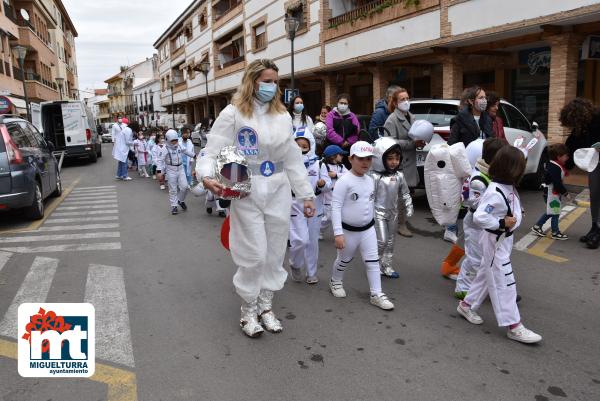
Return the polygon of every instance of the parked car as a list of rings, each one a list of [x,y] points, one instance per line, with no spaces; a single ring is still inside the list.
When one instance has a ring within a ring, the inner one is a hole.
[[[52,142],[55,146],[57,151],[65,150],[65,158],[76,158],[87,157],[91,163],[95,163],[98,158],[102,156],[102,149],[101,147],[102,139],[98,132],[94,122],[92,112],[83,101],[76,100],[74,101],[54,101],[41,103],[41,121],[42,131],[45,139]]]
[[[111,143],[113,142],[112,133],[110,132],[105,132],[107,133],[103,133],[101,136],[102,143]]]
[[[23,209],[26,216],[32,219],[41,219],[44,215],[44,200],[50,196],[59,197],[62,193],[62,186],[58,164],[53,154],[54,144],[44,139],[41,133],[29,122],[17,116],[5,115],[0,117],[0,210]]]
[[[207,141],[207,137],[206,136],[210,130],[205,128],[202,123],[198,123],[194,128],[191,134],[191,139],[193,144],[202,148],[206,146]]]
[[[536,135],[539,139],[537,144],[529,151],[525,173],[522,185],[536,189],[543,183],[544,175],[544,168],[547,161],[546,147],[547,143],[545,136],[539,130],[537,123],[530,123],[524,115],[514,106],[508,102],[501,100],[498,111],[498,116],[503,120],[505,133],[508,142],[512,144],[518,138],[523,136],[525,144]],[[410,111],[415,115],[415,119],[426,119],[434,125],[434,139],[422,149],[417,150],[417,165],[421,179],[421,185],[424,185],[423,174],[423,168],[428,151],[433,144],[448,140],[450,133],[450,122],[459,112],[460,101],[455,99],[449,100],[420,99],[411,101]]]

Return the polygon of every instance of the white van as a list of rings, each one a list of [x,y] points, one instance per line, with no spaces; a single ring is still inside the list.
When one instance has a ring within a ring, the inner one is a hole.
[[[56,151],[66,150],[65,158],[74,158],[87,157],[91,162],[95,163],[98,157],[102,157],[101,143],[101,139],[98,134],[91,110],[87,107],[83,101],[76,100],[72,101],[62,101],[42,102],[40,114],[41,126],[45,139],[53,143]]]

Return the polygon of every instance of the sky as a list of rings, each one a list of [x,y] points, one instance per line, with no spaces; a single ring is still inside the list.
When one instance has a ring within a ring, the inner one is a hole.
[[[93,88],[97,89],[106,88],[104,81],[119,72],[119,67],[123,65],[132,65],[144,60],[156,52],[152,45],[159,37],[191,3],[193,0],[171,0],[165,1],[147,0],[62,0],[79,35],[75,40],[79,80],[79,89]],[[82,98],[88,94],[81,93]]]

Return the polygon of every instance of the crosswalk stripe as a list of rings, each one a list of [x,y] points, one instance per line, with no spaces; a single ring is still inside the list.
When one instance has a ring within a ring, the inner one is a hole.
[[[0,252],[0,273],[12,255],[11,253],[5,252]]]
[[[92,217],[70,218],[64,218],[50,219],[46,220],[45,224],[68,223],[88,222],[91,221],[103,221],[118,220],[120,216],[100,216],[98,217]]]
[[[77,197],[72,196],[68,196],[65,200],[66,201],[81,201],[92,200],[90,201],[96,200],[100,200],[109,199],[113,200],[117,198],[117,195],[100,195],[98,196],[84,196],[86,197],[80,196],[75,196]]]
[[[81,191],[90,190],[102,189],[109,188],[116,188],[116,186],[114,185],[108,185],[110,186],[105,186],[87,187],[76,187],[73,191],[73,192],[77,192]]]
[[[94,233],[58,234],[44,235],[29,236],[11,237],[0,237],[0,243],[13,243],[28,242],[51,241],[73,240],[78,239],[86,239],[109,238],[120,238],[120,232],[96,232]]]
[[[106,195],[117,195],[117,191],[102,191],[100,192],[84,192],[72,193],[68,196],[72,197],[74,196],[81,197],[95,196]]]
[[[105,204],[108,202],[112,202],[116,201],[112,199],[102,200],[78,201],[78,200],[71,201],[67,200],[63,201],[62,205],[67,206],[89,205],[98,205]]]
[[[58,252],[85,251],[108,250],[121,250],[121,242],[112,242],[110,243],[95,243],[73,244],[65,244],[48,246],[30,247],[7,247],[1,246],[0,251],[4,251],[18,253],[22,253],[26,254],[31,253]]]
[[[514,244],[514,248],[520,251],[526,251],[532,243],[541,238],[534,233],[530,232],[523,236],[520,240]],[[562,208],[562,210],[559,216],[559,221],[566,217],[564,216],[574,210],[576,207],[568,205]],[[542,229],[545,233],[549,229],[551,224],[550,220],[543,225]]]
[[[70,210],[74,210],[95,209],[116,208],[119,206],[115,203],[108,203],[104,205],[99,205],[77,206],[61,206],[54,210],[57,210],[55,211]]]
[[[58,212],[60,213],[55,212],[50,215],[53,217],[71,216],[84,215],[93,215],[114,214],[119,214],[118,210],[91,210],[93,211],[87,210],[89,211],[78,211],[62,212]]]
[[[120,267],[90,264],[87,278],[84,301],[95,306],[96,332],[96,356],[101,359],[125,365],[134,368],[134,362],[131,339],[129,318],[123,271]]]
[[[42,257],[36,257],[31,267],[0,324],[0,334],[10,337],[16,338],[18,333],[17,318],[18,307],[23,303],[33,303],[37,302],[41,303],[45,302],[58,265],[58,259]]]
[[[119,223],[108,223],[104,224],[98,224],[76,225],[71,225],[45,226],[41,226],[38,230],[34,231],[26,231],[20,233],[48,232],[61,231],[93,230],[104,229],[110,229],[119,228]]]

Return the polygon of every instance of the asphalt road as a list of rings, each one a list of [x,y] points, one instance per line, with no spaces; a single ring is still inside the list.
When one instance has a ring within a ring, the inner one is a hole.
[[[457,315],[453,295],[454,283],[439,276],[439,265],[450,246],[441,240],[442,229],[434,224],[423,197],[416,198],[416,212],[411,221],[416,236],[397,240],[395,261],[401,278],[383,281],[384,290],[396,305],[395,311],[384,312],[368,303],[368,287],[363,266],[355,260],[345,275],[346,299],[333,299],[326,284],[335,253],[331,235],[321,242],[319,284],[312,286],[290,282],[276,296],[274,309],[285,325],[282,334],[265,334],[257,340],[244,337],[238,326],[240,300],[231,285],[235,267],[218,240],[222,218],[205,213],[203,198],[188,197],[189,211],[171,217],[167,194],[154,181],[132,174],[133,182],[114,181],[115,162],[110,157],[111,144],[104,144],[104,156],[96,164],[70,163],[62,169],[65,188],[75,187],[37,231],[25,232],[30,224],[17,215],[0,215],[0,397],[4,400],[484,400],[600,400],[600,318],[600,250],[586,250],[576,239],[588,230],[589,211],[574,208],[565,218],[571,240],[559,243],[538,239],[512,254],[524,324],[545,337],[541,344],[529,346],[508,340],[503,329],[497,327],[489,302],[482,307],[483,326],[473,326]],[[43,379],[19,377],[14,353],[16,338],[11,333],[11,305],[29,293],[40,302],[95,302],[97,325],[97,361],[103,374],[91,379]],[[521,192],[527,215],[516,241],[520,241],[544,208],[539,192]],[[44,262],[56,264],[38,283],[31,280],[31,271]],[[79,209],[85,204],[97,205],[96,209]]]

